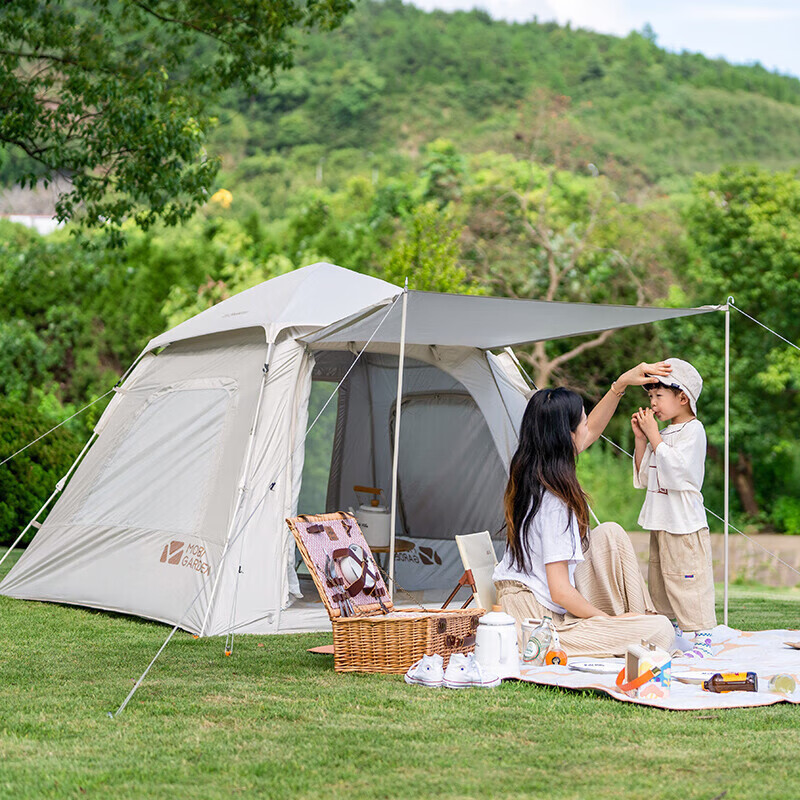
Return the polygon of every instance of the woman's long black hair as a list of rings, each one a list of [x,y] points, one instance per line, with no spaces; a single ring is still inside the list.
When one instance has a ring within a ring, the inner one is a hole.
[[[583,552],[588,549],[589,514],[587,498],[581,487],[576,474],[576,450],[571,434],[578,428],[583,416],[583,402],[579,394],[563,388],[538,390],[530,399],[522,419],[518,447],[512,460],[504,500],[508,547],[511,553],[511,563],[524,572],[528,568],[527,548],[525,538],[528,525],[540,508],[545,490],[549,490],[568,506],[570,523],[574,514],[578,522]]]

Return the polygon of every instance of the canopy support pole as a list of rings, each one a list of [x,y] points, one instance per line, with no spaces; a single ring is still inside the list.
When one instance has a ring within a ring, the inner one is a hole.
[[[725,340],[724,363],[724,513],[724,582],[723,621],[726,626],[728,625],[729,591],[729,499],[730,458],[729,445],[730,434],[729,427],[730,405],[730,306],[733,301],[733,297],[728,297],[725,307]]]
[[[97,436],[97,433],[93,431],[89,439],[75,460],[66,474],[59,480],[50,496],[36,513],[9,548],[0,560],[0,566],[16,547],[30,528],[35,524],[39,517],[52,501],[63,489],[70,476],[82,459],[84,455]]]
[[[404,364],[407,312],[408,280],[406,277],[402,302],[401,328],[396,402],[395,407],[395,420],[391,499],[390,537],[389,561],[388,566],[390,599],[394,599],[394,571],[397,505],[398,471],[401,414]]]

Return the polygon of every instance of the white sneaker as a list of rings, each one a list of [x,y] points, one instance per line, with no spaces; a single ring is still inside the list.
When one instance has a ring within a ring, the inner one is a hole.
[[[405,681],[409,684],[416,684],[426,686],[432,688],[437,688],[442,686],[444,673],[443,666],[443,659],[441,655],[435,654],[433,655],[425,655],[411,666],[405,675]]]
[[[453,689],[458,689],[471,687],[492,688],[498,686],[501,680],[498,676],[482,667],[475,659],[473,652],[467,655],[456,653],[450,657],[447,669],[444,674],[444,686]]]

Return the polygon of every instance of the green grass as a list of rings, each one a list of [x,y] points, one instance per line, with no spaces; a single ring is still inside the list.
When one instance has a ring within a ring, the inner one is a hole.
[[[437,798],[533,797],[564,798],[796,798],[800,781],[800,709],[785,704],[749,710],[668,712],[622,704],[603,696],[510,682],[493,691],[438,691],[406,686],[401,677],[334,674],[331,657],[309,655],[305,648],[330,641],[326,634],[237,638],[233,657],[225,659],[221,639],[197,640],[182,632],[176,635],[124,713],[109,719],[169,632],[165,626],[121,616],[0,597],[0,798],[211,798],[237,796],[276,798]],[[745,628],[798,627],[800,593],[751,589],[733,592],[731,624]]]

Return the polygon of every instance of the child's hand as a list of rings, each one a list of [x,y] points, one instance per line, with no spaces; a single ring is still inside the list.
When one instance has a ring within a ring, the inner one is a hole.
[[[658,424],[651,408],[640,408],[634,416],[640,429],[646,438],[650,440],[659,433]]]
[[[638,420],[638,412],[635,412],[632,416],[631,421],[631,425],[632,429],[635,439],[643,441],[647,441],[647,438],[640,426]]]

